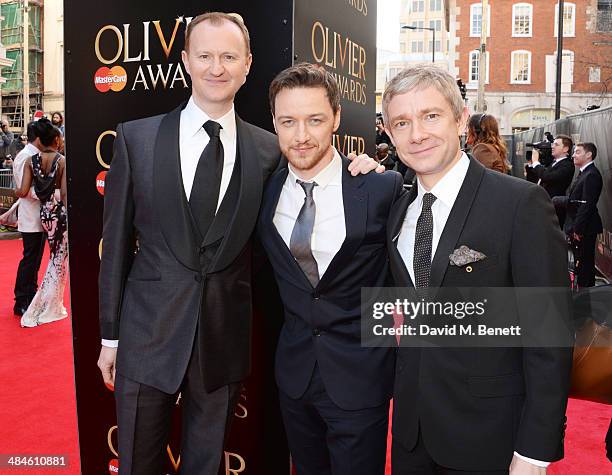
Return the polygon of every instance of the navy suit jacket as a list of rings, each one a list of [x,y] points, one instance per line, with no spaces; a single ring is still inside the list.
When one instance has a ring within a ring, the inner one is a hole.
[[[329,396],[341,409],[354,410],[378,406],[387,402],[392,394],[395,359],[395,349],[390,347],[370,348],[361,346],[360,320],[361,308],[361,287],[385,286],[389,266],[386,244],[387,219],[393,204],[402,192],[402,176],[395,172],[375,173],[354,177],[347,171],[348,161],[343,157],[342,189],[346,228],[346,238],[316,287],[313,288],[275,227],[273,220],[280,195],[289,169],[278,170],[271,178],[265,192],[258,226],[259,236],[270,260],[276,277],[285,311],[285,321],[279,340],[276,357],[275,374],[280,389],[290,397],[296,399],[302,396],[308,387],[316,363]]]

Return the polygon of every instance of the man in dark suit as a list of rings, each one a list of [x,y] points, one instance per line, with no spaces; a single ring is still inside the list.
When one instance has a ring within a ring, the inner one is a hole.
[[[167,114],[118,125],[112,165],[107,178],[104,213],[103,250],[99,282],[100,294],[100,325],[103,344],[98,363],[106,384],[115,385],[121,474],[161,474],[172,409],[180,390],[183,408],[181,461],[182,473],[217,475],[224,442],[241,382],[250,370],[251,298],[251,234],[256,223],[265,180],[277,166],[280,156],[276,136],[241,120],[234,111],[233,98],[246,79],[252,61],[248,33],[241,20],[223,13],[208,13],[194,18],[187,28],[183,61],[193,81],[191,100]]]
[[[533,176],[537,178],[538,182],[548,193],[551,198],[558,196],[565,196],[574,174],[574,167],[570,157],[572,152],[573,144],[571,137],[561,134],[556,136],[551,145],[551,153],[554,161],[548,166],[542,165],[538,159],[539,155],[536,149],[533,151],[531,167]],[[563,229],[565,217],[565,214],[562,209],[557,209],[557,215],[561,229]]]
[[[397,286],[419,289],[433,287],[559,287],[563,297],[554,318],[562,332],[569,323],[569,298],[565,242],[554,218],[554,208],[542,188],[522,180],[488,170],[460,150],[459,137],[464,129],[468,114],[453,77],[434,66],[422,65],[401,71],[390,83],[383,96],[385,122],[401,160],[416,171],[417,185],[394,205],[388,224],[388,241],[391,270]],[[394,396],[392,464],[394,474],[418,473],[513,474],[545,473],[547,464],[562,457],[562,445],[571,360],[571,348],[494,348],[399,348]],[[462,245],[487,257],[467,265],[450,265],[450,255]],[[541,317],[519,302],[507,301],[516,320],[522,324]],[[554,305],[553,296],[544,292],[545,305]]]
[[[603,186],[603,182],[601,174],[593,162],[597,155],[597,147],[591,142],[577,144],[573,156],[573,162],[579,169],[579,173],[569,190],[568,195],[555,200],[555,204],[567,208],[567,216],[564,227],[565,234],[573,241],[576,249],[577,275],[578,287],[590,287],[595,285],[595,264],[594,259],[597,234],[603,231],[602,221],[597,209],[597,205]]]
[[[402,191],[402,176],[394,172],[353,177],[347,170],[348,161],[333,148],[332,137],[340,123],[340,93],[335,78],[319,66],[303,63],[279,73],[270,86],[270,103],[281,149],[290,166],[277,172],[271,177],[264,197],[258,231],[275,273],[285,310],[285,321],[277,347],[275,373],[280,392],[281,409],[294,465],[299,475],[384,475],[389,404],[393,383],[395,349],[390,347],[368,348],[361,346],[360,329],[361,287],[376,287],[384,285],[387,272],[386,223],[392,204]]]

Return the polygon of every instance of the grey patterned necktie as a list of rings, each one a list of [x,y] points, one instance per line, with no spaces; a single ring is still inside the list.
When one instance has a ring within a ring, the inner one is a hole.
[[[296,260],[313,287],[316,287],[319,281],[319,276],[317,263],[313,256],[311,246],[311,239],[315,220],[316,208],[313,196],[313,188],[318,185],[314,182],[309,183],[298,180],[296,181],[303,189],[305,193],[304,203],[299,213],[290,238],[290,251]]]
[[[414,284],[416,288],[421,288],[428,287],[431,273],[432,244],[433,234],[433,217],[431,208],[437,197],[431,193],[425,193],[423,197],[422,211],[417,221],[416,227],[414,248],[413,265],[415,280]]]

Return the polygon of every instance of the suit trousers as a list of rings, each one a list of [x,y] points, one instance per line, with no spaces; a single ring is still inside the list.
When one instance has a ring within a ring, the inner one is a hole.
[[[389,409],[389,403],[376,407],[357,410],[345,410],[336,406],[327,393],[317,364],[308,388],[300,399],[292,399],[280,391],[280,404],[293,464],[298,475],[385,475],[386,449]]]
[[[15,306],[27,307],[35,296],[38,287],[37,282],[39,269],[44,251],[46,233],[42,232],[34,232],[30,233],[22,232],[23,250],[23,256],[19,264],[16,279],[14,291],[15,297]]]
[[[171,425],[172,414],[177,403],[178,394],[169,394],[117,374],[115,387],[118,427],[118,441],[120,462],[119,474],[124,475],[158,475],[165,472],[164,467],[167,462],[167,447]],[[182,410],[182,425],[180,459],[180,473],[188,475],[217,475],[235,408],[240,393],[241,383],[235,383],[222,387],[210,393],[206,393],[199,365],[198,348],[194,345],[188,368],[180,389]]]
[[[457,470],[441,466],[436,463],[428,452],[419,429],[419,433],[416,446],[411,450],[406,449],[401,443],[393,441],[392,446],[392,475],[410,475],[414,474],[425,475],[497,475],[509,474],[509,470],[473,471],[467,471]]]
[[[591,287],[595,285],[595,250],[597,234],[588,234],[583,236],[577,247],[577,252],[579,260],[579,264],[577,271],[578,284],[579,288]]]

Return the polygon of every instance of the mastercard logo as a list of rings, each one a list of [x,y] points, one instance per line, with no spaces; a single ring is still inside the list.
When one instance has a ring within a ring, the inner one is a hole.
[[[118,459],[111,459],[109,462],[108,470],[110,475],[114,475],[119,473],[119,463]]]
[[[120,66],[115,66],[111,68],[105,67],[98,68],[94,76],[94,85],[99,92],[107,92],[110,90],[118,92],[124,89],[127,84],[127,74],[124,68]]]
[[[107,172],[106,171],[102,171],[97,175],[96,180],[96,187],[98,192],[102,195],[104,195],[105,184],[105,180]]]

